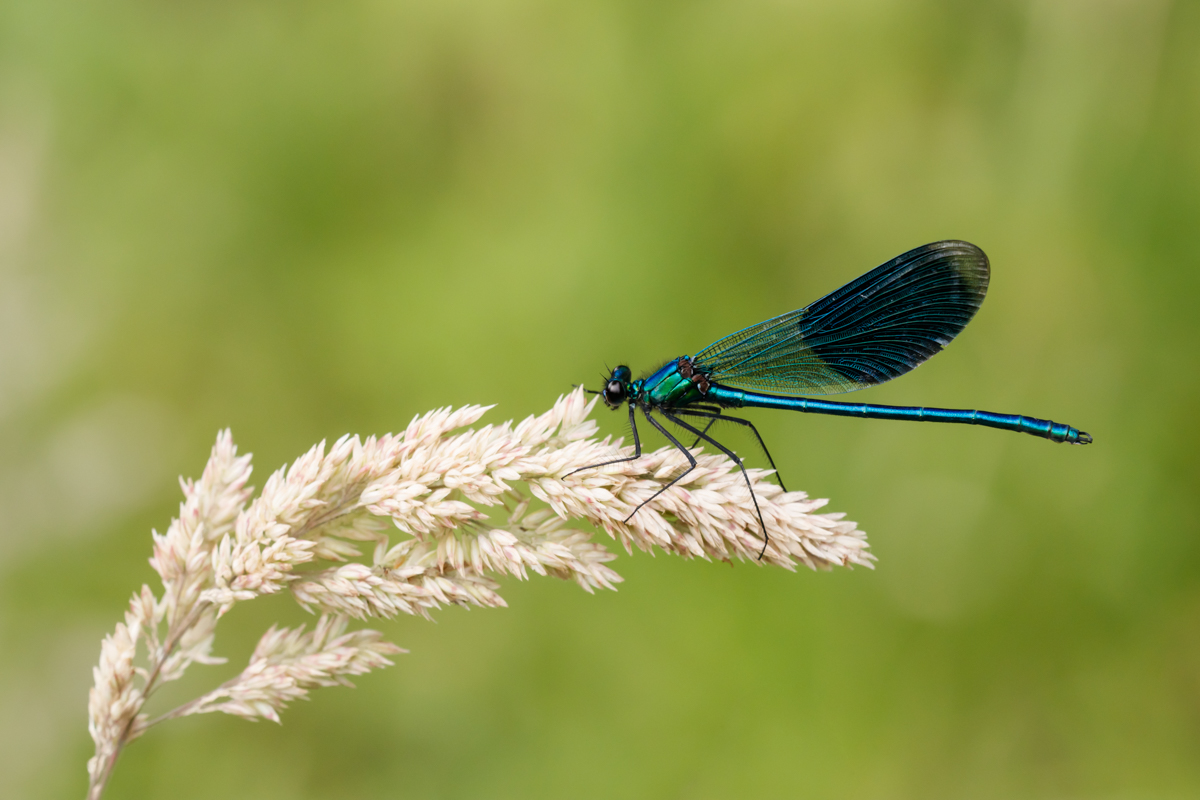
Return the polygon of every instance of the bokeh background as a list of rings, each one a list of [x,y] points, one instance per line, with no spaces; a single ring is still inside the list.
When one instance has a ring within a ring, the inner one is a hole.
[[[257,481],[322,438],[398,430],[416,413],[448,404],[496,403],[491,422],[544,411],[560,393],[620,362],[643,370],[760,319],[801,306],[907,248],[945,237],[978,242],[994,263],[990,299],[954,346],[912,375],[857,396],[863,401],[991,409],[1069,421],[1097,438],[1087,449],[981,429],[752,412],[790,484],[824,498],[868,530],[879,568],[816,574],[621,554],[622,589],[594,597],[550,578],[504,584],[508,610],[452,610],[377,626],[410,651],[392,668],[293,705],[280,726],[211,715],[158,727],[123,755],[108,798],[1191,798],[1200,796],[1200,385],[1197,366],[1200,241],[1200,6],[1167,0],[839,0],[660,3],[610,1],[214,2],[11,0],[0,5],[0,766],[6,798],[82,797],[86,783],[86,695],[100,644],[138,585],[151,579],[149,529],[164,529],[180,501],[175,475],[198,476],[217,429],[227,426],[256,459]],[[283,596],[241,606],[223,622],[216,648],[230,666],[196,669],[179,691],[191,696],[239,669],[265,626],[305,617]],[[603,430],[621,435],[623,415],[600,413]]]

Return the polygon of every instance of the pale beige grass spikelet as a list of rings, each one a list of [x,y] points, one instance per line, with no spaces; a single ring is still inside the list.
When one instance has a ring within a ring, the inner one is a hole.
[[[257,499],[248,487],[250,456],[238,456],[229,431],[221,432],[199,482],[183,481],[184,502],[165,534],[154,533],[151,563],[163,582],[161,596],[142,586],[115,632],[104,639],[89,698],[89,730],[97,748],[89,764],[90,798],[99,798],[122,748],[158,721],[214,711],[279,722],[279,710],[317,686],[349,685],[348,678],[392,663],[387,657],[404,652],[370,629],[346,633],[347,619],[430,613],[442,605],[504,606],[499,578],[547,575],[574,581],[586,590],[612,589],[622,580],[607,564],[616,557],[594,536],[599,529],[630,551],[655,547],[685,557],[828,569],[834,566],[873,566],[865,535],[839,514],[815,513],[827,502],[783,491],[760,470],[747,471],[771,538],[759,562],[762,539],[754,503],[739,470],[727,457],[695,451],[698,467],[627,520],[631,511],[681,472],[686,460],[672,447],[630,461],[576,473],[580,468],[613,459],[620,452],[610,439],[598,439],[589,415],[596,404],[576,389],[539,417],[469,430],[489,408],[481,406],[437,410],[416,418],[398,435],[341,438],[326,451],[324,441],[269,477]],[[244,672],[213,691],[150,720],[142,706],[163,683],[179,678],[192,663],[221,663],[211,653],[217,623],[235,604],[287,589],[304,608],[322,613],[313,631],[273,628],[265,633]],[[569,527],[569,519],[588,523],[584,529]]]

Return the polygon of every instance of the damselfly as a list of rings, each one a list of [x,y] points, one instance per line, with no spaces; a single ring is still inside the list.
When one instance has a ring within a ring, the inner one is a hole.
[[[637,506],[626,519],[687,475],[698,464],[689,449],[655,418],[655,413],[724,453],[740,467],[749,489],[751,485],[741,458],[707,433],[716,421],[736,423],[752,430],[775,470],[769,451],[752,422],[723,413],[730,408],[767,408],[869,418],[973,424],[1026,433],[1061,443],[1089,444],[1092,436],[1071,426],[1042,419],[984,411],[846,403],[817,400],[797,396],[844,393],[879,384],[910,371],[946,346],[970,322],[986,295],[990,274],[988,259],[981,249],[967,242],[948,240],[922,246],[900,255],[810,305],[728,335],[692,356],[679,356],[648,376],[635,380],[625,364],[614,368],[599,393],[611,409],[627,403],[636,452],[630,456],[585,467],[574,472],[637,459],[642,451],[634,412],[638,409],[686,457],[690,467]],[[769,538],[759,510],[764,554]]]

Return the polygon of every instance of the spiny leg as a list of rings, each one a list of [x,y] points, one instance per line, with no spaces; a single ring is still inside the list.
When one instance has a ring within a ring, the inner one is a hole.
[[[721,413],[723,409],[721,406],[705,403],[692,403],[685,406],[688,411],[694,410],[692,409],[713,413]],[[677,413],[680,409],[676,409]]]
[[[710,415],[715,415],[713,421],[708,424],[704,429],[705,434],[709,429],[718,417],[720,419],[721,407],[707,404],[698,403],[687,406],[689,412],[693,410],[706,412],[710,412]],[[701,440],[698,436],[689,449],[694,449]]]
[[[651,416],[648,409],[643,408],[643,412],[649,422],[655,427],[678,449],[685,455],[689,462],[688,468],[637,506],[623,521],[627,523],[641,508],[677,483],[697,466],[697,461],[687,449],[665,428]]]
[[[612,460],[576,469],[564,476],[564,478],[584,470],[596,468],[618,463],[622,463],[635,460],[641,457],[642,453],[638,431],[635,418],[635,407],[632,401],[629,405],[629,419],[635,444],[635,452],[632,456]]]
[[[695,448],[717,419],[717,417],[712,417],[701,433],[692,444],[690,449]],[[699,414],[698,414],[695,416],[704,416]]]
[[[753,423],[747,420],[718,413],[714,415],[703,411],[694,411],[692,406],[687,408],[675,410],[677,414],[689,415],[699,417],[712,417],[712,421],[705,428],[703,432],[707,433],[708,429],[718,420],[732,422],[749,427],[755,435],[775,474],[781,488],[787,491],[778,469],[774,463],[768,448]]]
[[[759,519],[764,539],[764,543],[758,558],[761,560],[769,543],[769,538],[763,518],[746,469],[741,459],[732,451],[723,445],[677,417],[668,412],[663,411],[664,416],[669,420],[689,431],[696,434],[702,439],[710,443],[719,449],[739,466],[742,472]]]

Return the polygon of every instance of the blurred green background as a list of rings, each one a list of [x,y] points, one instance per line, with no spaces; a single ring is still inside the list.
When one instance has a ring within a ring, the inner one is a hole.
[[[398,430],[416,413],[447,404],[497,403],[491,422],[546,410],[558,394],[620,362],[643,371],[754,321],[801,306],[907,248],[945,237],[978,242],[994,263],[990,298],[963,336],[926,368],[857,397],[872,402],[982,408],[1065,420],[1096,436],[1086,450],[990,430],[753,413],[790,485],[825,498],[868,531],[879,569],[816,574],[621,554],[621,591],[594,596],[549,578],[504,584],[508,610],[442,610],[436,624],[408,618],[377,626],[410,651],[395,667],[293,705],[279,726],[214,715],[168,723],[129,748],[106,797],[405,798],[1191,798],[1200,796],[1200,380],[1197,369],[1200,238],[1200,6],[1163,0],[697,2],[106,2],[10,0],[0,6],[0,765],[5,797],[82,797],[86,783],[86,695],[100,644],[138,585],[151,580],[149,529],[164,529],[180,501],[175,475],[198,476],[219,427],[255,454],[256,482],[322,437]],[[305,620],[286,596],[242,605],[223,622],[216,649],[231,665],[196,669],[172,697],[190,697],[238,670],[267,624]],[[600,412],[603,430],[621,435],[623,416]]]

